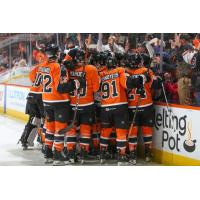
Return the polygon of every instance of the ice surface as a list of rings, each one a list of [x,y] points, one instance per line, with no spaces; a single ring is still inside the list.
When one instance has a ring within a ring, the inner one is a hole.
[[[21,145],[17,143],[24,129],[25,123],[25,122],[3,115],[0,115],[0,166],[44,166],[44,159],[39,147],[38,146],[36,142],[35,147],[29,149],[25,151],[23,151]],[[98,166],[100,165],[98,160],[88,160],[86,164],[84,165],[89,165]],[[146,163],[142,160],[139,160],[138,164],[137,165],[141,166],[148,165],[157,165],[159,164],[153,163]],[[105,164],[103,165],[109,165],[116,166],[118,162],[110,160]],[[75,165],[79,165],[81,164],[77,164]]]

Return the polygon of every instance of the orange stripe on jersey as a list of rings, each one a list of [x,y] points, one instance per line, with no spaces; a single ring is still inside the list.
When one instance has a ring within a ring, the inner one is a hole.
[[[125,71],[123,68],[119,67],[118,68],[109,70],[104,70],[103,72],[99,73],[101,78],[101,86],[100,90],[101,94],[101,107],[113,106],[118,105],[127,104],[126,85],[126,78]]]
[[[85,77],[86,83],[86,88],[82,89],[81,88],[80,95],[79,106],[85,106],[92,105],[94,102],[94,96],[93,94],[98,91],[100,84],[100,79],[98,75],[98,71],[97,71],[96,67],[95,67],[91,65],[86,65],[85,67],[81,66],[83,67],[75,68],[75,70],[74,71],[70,71],[70,78],[73,79],[77,79],[80,77]],[[75,96],[72,92],[70,95],[71,105],[73,106],[76,104],[77,100],[77,96]]]
[[[135,69],[128,69],[127,71],[129,75],[141,75],[147,72],[148,72],[150,76],[150,80],[149,82],[145,82],[144,87],[145,93],[145,97],[141,99],[139,107],[144,107],[149,106],[153,104],[151,91],[151,87],[153,80],[153,76],[154,76],[152,71],[147,69],[148,68],[142,67],[141,68]],[[139,98],[139,94],[137,94],[137,89],[133,89],[129,91],[128,92],[128,107],[131,108],[136,108]]]
[[[65,93],[66,94],[61,94],[57,92],[57,88],[60,81],[60,66],[58,63],[54,62],[48,63],[50,62],[44,62],[38,66],[37,74],[35,82],[35,85],[41,85],[42,89],[42,98],[44,102],[64,102],[69,101],[69,95]]]

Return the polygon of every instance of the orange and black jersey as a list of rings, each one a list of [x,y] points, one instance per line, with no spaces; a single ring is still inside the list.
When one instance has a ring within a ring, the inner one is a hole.
[[[35,76],[34,87],[41,87],[43,102],[50,103],[65,102],[69,101],[69,96],[67,93],[63,94],[59,93],[58,91],[58,87],[59,87],[61,83],[69,81],[68,80],[68,76],[67,73],[64,82],[61,76],[61,69],[59,64],[55,62],[45,62],[40,64],[39,64],[37,68],[33,74],[32,75],[35,73]]]
[[[126,82],[127,80],[124,68],[118,67],[118,68],[107,70],[105,70],[100,73],[99,72],[101,79],[101,85],[100,89],[101,95],[101,107],[105,107],[112,106],[127,104],[127,100],[126,87],[127,89]]]
[[[148,68],[142,67],[141,68],[135,69],[127,69],[126,71],[129,75],[134,77],[135,76],[141,75],[143,77],[143,81],[144,87],[143,85],[144,92],[144,96],[141,97],[140,103],[138,107],[144,107],[149,106],[153,104],[151,91],[151,87],[153,82],[154,75],[152,71],[147,69]],[[128,90],[128,107],[131,108],[136,108],[139,99],[140,93],[139,95],[138,90],[139,89],[135,88],[131,90]]]
[[[79,106],[88,106],[94,104],[94,93],[97,92],[100,86],[100,80],[97,69],[94,66],[90,65],[86,65],[74,69],[74,71],[71,70],[69,73],[71,79],[79,80],[80,78],[84,78],[86,83],[86,86],[80,89],[80,93]],[[70,104],[73,106],[75,106],[77,101],[77,96],[73,93],[75,92],[71,92],[70,95]]]
[[[38,70],[40,66],[41,65],[43,64],[38,64],[36,65],[35,65],[29,74],[29,78],[32,84],[30,88],[30,93],[38,94],[42,94],[42,85],[40,84],[36,84],[36,82],[38,79],[38,77],[37,77],[39,73],[38,74]]]

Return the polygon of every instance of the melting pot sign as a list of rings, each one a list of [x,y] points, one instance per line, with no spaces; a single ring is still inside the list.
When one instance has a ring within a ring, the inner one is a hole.
[[[172,110],[168,110],[165,106],[155,106],[156,108],[155,116],[154,137],[154,147],[161,150],[171,152],[189,157],[197,159],[200,159],[200,149],[198,149],[198,141],[200,141],[200,134],[198,134],[198,118],[200,118],[200,111],[178,108],[172,108]]]

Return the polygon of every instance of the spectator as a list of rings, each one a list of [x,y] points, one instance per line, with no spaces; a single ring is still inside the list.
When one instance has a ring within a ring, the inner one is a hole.
[[[97,51],[101,52],[102,51],[108,51],[112,53],[123,53],[121,54],[125,53],[125,49],[121,46],[116,44],[116,37],[114,36],[110,36],[108,39],[108,43],[107,45],[103,45],[103,44],[102,40],[103,36],[100,32],[99,34],[99,38],[97,44]]]
[[[1,59],[1,61],[0,65],[6,69],[8,68],[8,62],[9,64],[7,53],[6,55],[6,51],[3,51]]]
[[[178,92],[180,103],[181,104],[186,105],[190,105],[191,103],[191,77],[192,73],[191,68],[188,64],[184,62],[180,62],[178,65],[176,72],[176,74],[178,81]]]
[[[171,73],[167,73],[167,71],[164,75],[164,86],[166,91],[167,99],[168,99],[170,103],[179,103],[178,88],[177,82],[175,80],[173,81],[172,75]]]
[[[199,49],[200,41],[200,34],[197,34],[194,40],[193,39],[193,44],[195,49]]]
[[[194,94],[195,100],[195,104],[198,106],[200,106],[200,52],[199,52],[194,56],[196,57],[195,60],[196,60],[193,71],[192,76],[191,83],[192,81],[192,87]]]

